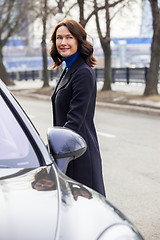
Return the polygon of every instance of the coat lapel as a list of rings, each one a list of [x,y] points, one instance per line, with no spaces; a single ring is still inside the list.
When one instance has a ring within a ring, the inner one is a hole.
[[[72,66],[71,66],[67,72],[66,71],[66,67],[64,70],[58,82],[54,92],[53,95],[54,98],[55,96],[59,90],[66,86],[66,85],[69,81],[71,77],[71,76],[77,69],[80,65],[84,63],[84,62],[83,58],[79,57],[80,58],[76,59]]]
[[[68,72],[67,73],[65,68],[64,73],[63,75],[62,73],[62,77],[61,77],[58,85],[57,86],[56,92],[57,92],[62,88],[68,83],[70,77],[69,76],[71,75],[67,74]]]

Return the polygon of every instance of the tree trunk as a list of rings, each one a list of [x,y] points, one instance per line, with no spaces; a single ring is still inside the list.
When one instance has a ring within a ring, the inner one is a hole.
[[[47,87],[49,86],[49,82],[48,69],[48,64],[47,55],[46,42],[44,42],[46,41],[42,42],[41,47],[42,45],[42,51],[43,65],[43,87]]]
[[[160,19],[160,11],[158,7],[158,3],[157,0],[150,0],[151,7],[153,20],[153,39],[151,47],[151,57],[150,66],[148,71],[146,85],[144,93],[145,96],[153,95],[157,95],[158,93],[158,88],[157,90],[158,82],[159,69],[160,59]]]
[[[111,90],[112,75],[111,64],[111,52],[110,41],[107,41],[107,43],[104,42],[102,48],[103,46],[104,56],[104,84],[102,90],[102,91]]]
[[[77,3],[78,1],[79,9],[79,22],[85,29],[86,22],[84,16],[84,0],[78,0]]]
[[[5,67],[3,63],[3,59],[2,50],[0,47],[0,78],[7,86],[10,85],[14,85],[13,81],[11,81]]]
[[[149,70],[148,68],[147,79],[144,94],[146,96],[153,95],[157,95],[158,93],[157,85],[158,85],[159,66],[160,60],[160,51],[159,46],[160,38],[156,39],[157,38],[153,39],[151,50],[151,60]]]
[[[110,38],[110,22],[109,5],[108,0],[105,0],[105,21],[106,25],[105,26],[106,30],[105,32],[105,36],[101,33],[104,32],[104,28],[103,31],[102,31],[100,25],[99,16],[98,18],[97,4],[96,0],[94,0],[94,5],[96,21],[97,30],[102,48],[104,53],[104,82],[103,86],[102,91],[106,91],[111,90],[111,83],[112,79],[111,68],[111,55]]]
[[[48,87],[49,85],[48,69],[48,62],[47,55],[46,40],[46,30],[47,14],[47,0],[45,0],[44,5],[44,15],[42,20],[43,26],[43,30],[42,41],[41,45],[42,49],[43,67],[43,87]]]

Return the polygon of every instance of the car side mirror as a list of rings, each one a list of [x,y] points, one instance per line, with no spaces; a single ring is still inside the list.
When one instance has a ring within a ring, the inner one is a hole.
[[[52,155],[56,162],[59,169],[64,173],[66,173],[67,168],[70,161],[75,159],[79,157],[86,151],[87,147],[85,140],[78,134],[74,132],[74,131],[64,127],[53,127],[48,129],[47,135],[49,148],[50,154]]]

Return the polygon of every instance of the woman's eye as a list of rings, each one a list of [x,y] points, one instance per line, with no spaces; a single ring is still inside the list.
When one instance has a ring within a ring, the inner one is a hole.
[[[62,39],[62,37],[58,36],[57,35],[57,39]]]

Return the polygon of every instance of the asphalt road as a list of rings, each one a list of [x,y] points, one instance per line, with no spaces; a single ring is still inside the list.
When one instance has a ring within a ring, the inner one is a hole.
[[[100,146],[103,158],[104,177],[109,199],[135,224],[144,236],[146,240],[156,240],[160,239],[160,218],[159,216],[160,206],[160,130],[159,125],[160,117],[156,116],[147,115],[128,112],[113,111],[102,108],[97,108],[96,115],[96,124],[99,135]]]
[[[160,209],[160,147],[160,128],[159,126],[160,116],[154,116],[145,114],[115,110],[97,107],[96,111],[95,120],[100,146],[103,162],[103,172],[106,190],[109,200],[123,212],[136,226],[140,231],[146,240],[156,240],[160,239],[160,219],[159,215]],[[46,132],[48,127],[52,126],[52,122],[51,103],[48,101],[43,101],[18,97],[17,98],[29,116],[40,133],[43,140],[46,144],[47,142]]]

